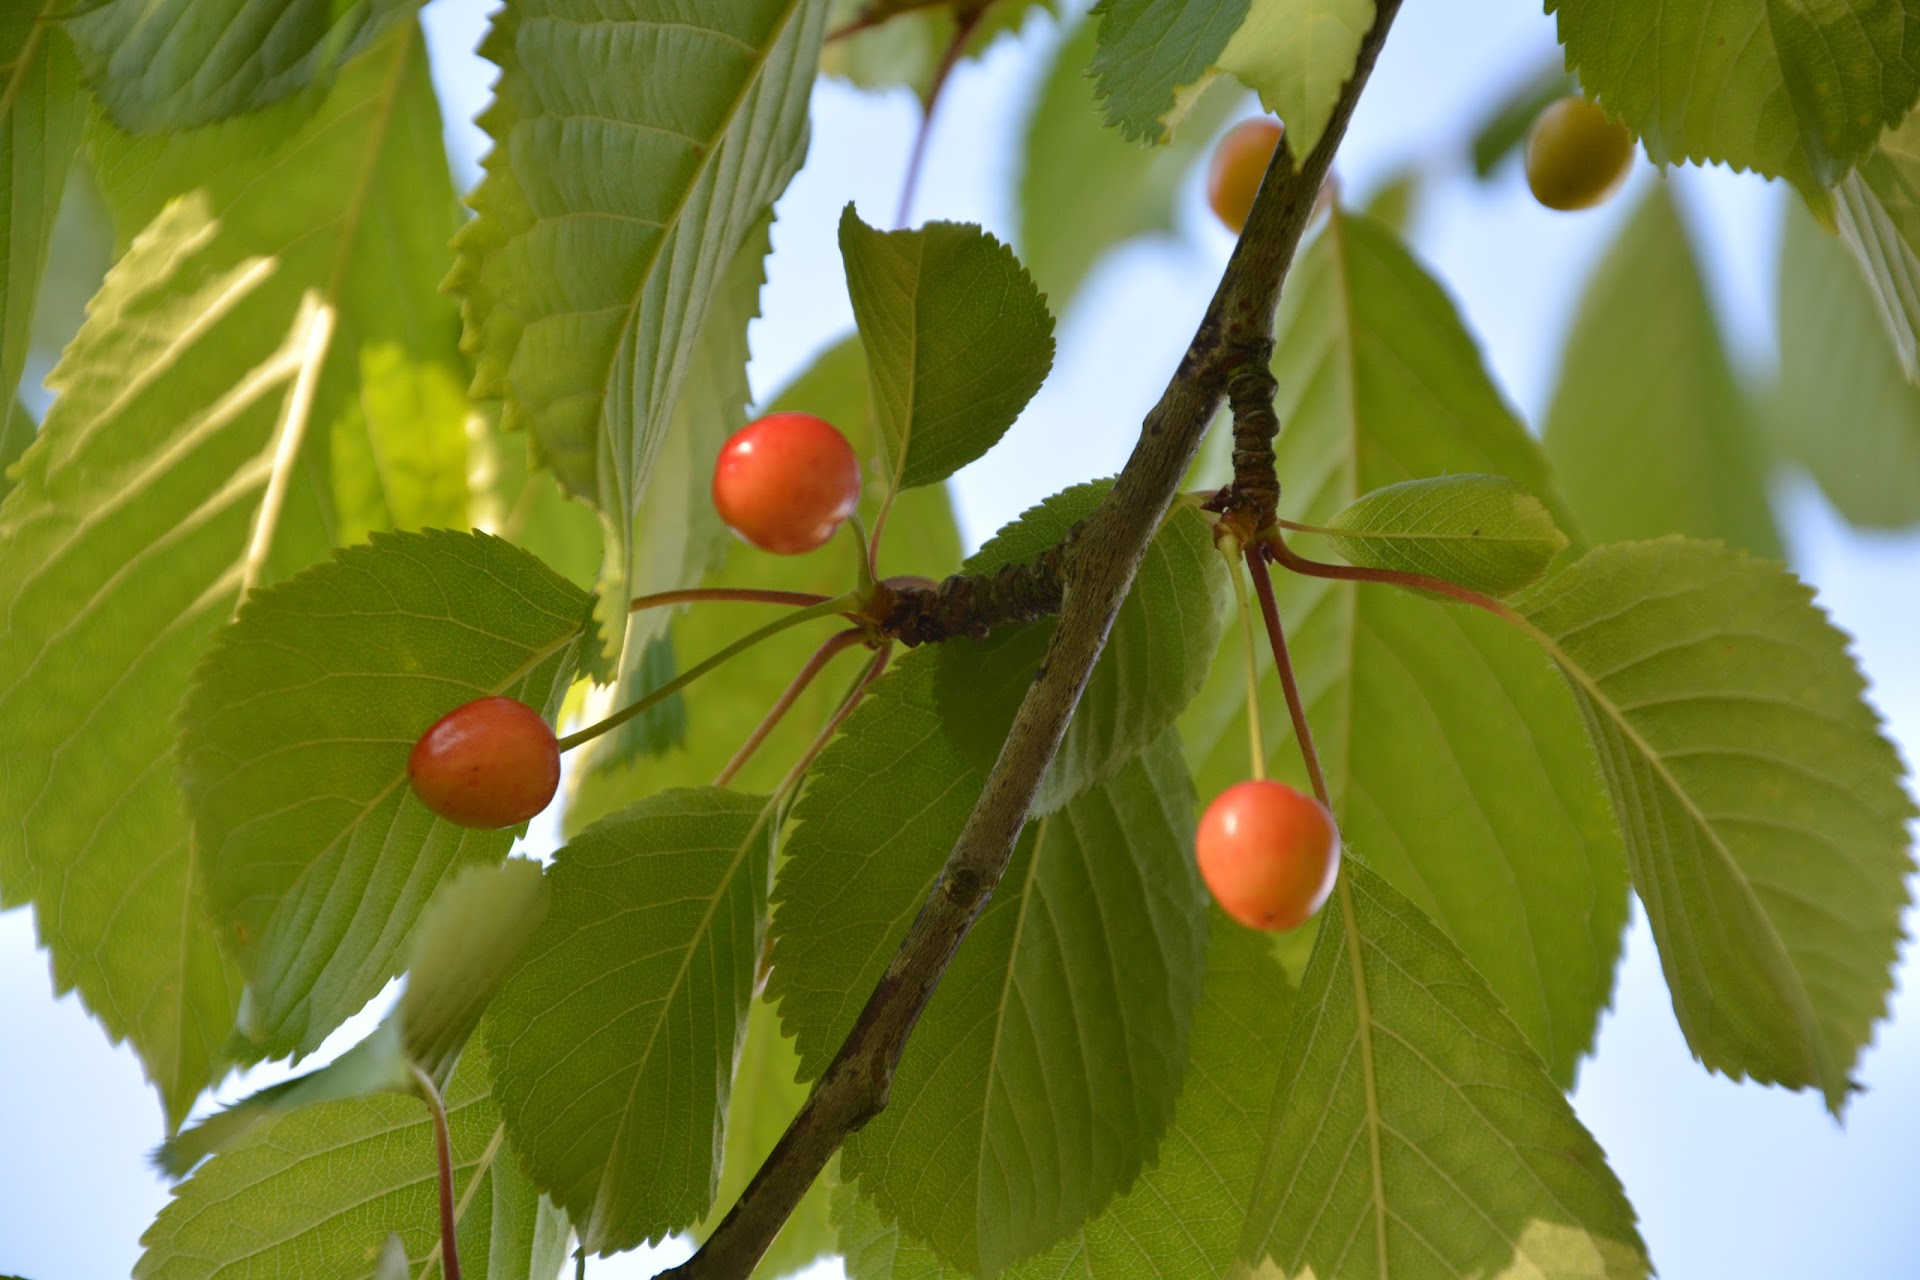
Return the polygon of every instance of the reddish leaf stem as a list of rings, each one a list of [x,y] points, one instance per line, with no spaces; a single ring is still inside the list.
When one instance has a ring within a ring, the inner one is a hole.
[[[838,653],[861,640],[866,633],[863,628],[849,628],[829,637],[813,654],[716,778],[713,786],[726,787],[813,680]]]
[[[1524,625],[1518,615],[1505,604],[1485,594],[1446,580],[1414,572],[1325,563],[1301,557],[1288,548],[1278,533],[1269,533],[1264,545],[1268,556],[1289,570],[1308,576],[1334,580],[1380,583],[1435,592],[1484,610],[1516,625]]]

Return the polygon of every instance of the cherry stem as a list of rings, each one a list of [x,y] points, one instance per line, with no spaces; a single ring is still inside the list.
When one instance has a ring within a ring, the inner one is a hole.
[[[417,1065],[410,1064],[416,1085],[428,1107],[433,1121],[437,1152],[442,1274],[446,1280],[460,1280],[461,1272],[458,1256],[450,1132],[442,1098],[431,1077]]]
[[[896,476],[877,512],[874,527],[867,548],[866,574],[869,580],[879,577],[878,559],[882,540],[888,519],[898,491],[898,480]]]
[[[1528,629],[1521,617],[1503,603],[1482,593],[1443,579],[1413,572],[1326,563],[1307,559],[1293,553],[1276,531],[1268,535],[1264,543],[1267,554],[1284,567],[1296,573],[1331,580],[1382,583],[1435,592],[1484,610],[1523,629]]]
[[[816,650],[745,742],[727,763],[714,782],[714,787],[724,787],[728,785],[814,679],[836,655],[863,638],[865,630],[857,627],[839,632],[828,639]]]
[[[746,588],[690,588],[662,592],[636,597],[630,602],[630,612],[640,612],[648,609],[686,603],[722,602],[764,603],[804,607],[823,603],[831,598],[825,595],[814,593]]]
[[[982,5],[977,10],[959,17],[955,31],[929,85],[922,120],[916,135],[895,221],[897,230],[906,227],[937,106],[950,76],[961,56],[968,41],[984,15],[986,6]]]
[[[1331,814],[1333,806],[1315,747],[1286,643],[1272,587],[1261,547],[1247,547],[1245,557],[1252,578],[1287,703],[1296,739],[1316,797]],[[1250,708],[1250,714],[1258,715],[1257,703]]]
[[[1266,780],[1266,754],[1259,698],[1258,668],[1253,618],[1254,612],[1238,562],[1237,543],[1230,539],[1228,545],[1222,547],[1233,584],[1241,619],[1243,631],[1251,772],[1254,780]]]
[[[856,565],[856,580],[858,589],[863,599],[871,599],[875,588],[875,578],[873,558],[876,553],[877,537],[870,541],[864,524],[856,512],[850,514],[846,522],[857,542],[859,552]]]
[[[559,740],[558,747],[563,752],[583,744],[627,722],[725,662],[778,633],[809,621],[857,609],[861,602],[861,593],[853,592],[790,613],[746,635],[667,683],[598,722]]]

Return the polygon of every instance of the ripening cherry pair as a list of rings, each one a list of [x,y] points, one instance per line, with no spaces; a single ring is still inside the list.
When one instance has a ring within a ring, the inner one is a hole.
[[[856,508],[860,486],[859,464],[847,439],[827,421],[806,413],[776,412],[757,419],[732,436],[722,449],[712,479],[712,500],[722,519],[751,545],[779,554],[802,554],[824,545]],[[560,776],[559,745],[553,730],[536,710],[510,697],[490,696],[467,702],[442,717],[418,739],[409,757],[408,774],[412,789],[428,809],[449,821],[465,827],[494,829],[520,825],[545,809],[556,792]]]

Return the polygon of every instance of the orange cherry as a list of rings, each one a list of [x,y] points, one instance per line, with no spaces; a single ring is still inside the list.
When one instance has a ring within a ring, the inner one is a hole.
[[[733,435],[721,450],[712,479],[712,499],[723,521],[748,542],[764,550],[781,554],[801,554],[823,545],[856,509],[860,488],[860,469],[851,445],[835,427],[817,416],[799,412],[778,412],[761,417]]]
[[[1224,911],[1247,927],[1275,931],[1295,928],[1319,911],[1334,887],[1340,859],[1340,838],[1332,815],[1317,800],[1283,783],[1251,779],[1223,791],[1206,809],[1196,834],[1196,854],[1201,875]]]
[[[1273,119],[1263,117],[1244,121],[1225,133],[1213,154],[1208,171],[1207,193],[1210,206],[1226,227],[1237,234],[1242,230],[1266,170],[1283,136],[1283,126]]]

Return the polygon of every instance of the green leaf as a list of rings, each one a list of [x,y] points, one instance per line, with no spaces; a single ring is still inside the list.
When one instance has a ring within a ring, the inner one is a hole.
[[[1905,117],[1920,92],[1920,6],[1912,0],[1737,0],[1711,5],[1673,5],[1660,0],[1548,0],[1547,11],[1558,15],[1558,35],[1585,91],[1640,136],[1655,163],[1716,162],[1790,180],[1805,192],[1834,185],[1870,150],[1883,128]]]
[[[989,1274],[1060,1239],[1125,1188],[1152,1158],[1178,1092],[1204,961],[1207,914],[1191,855],[1192,793],[1176,747],[1165,737],[1111,780],[1029,827],[1000,886],[952,964],[900,1061],[887,1110],[852,1137],[840,1153],[843,1175],[953,1265]],[[944,740],[926,663],[909,660],[873,691],[820,761],[802,801],[776,891],[775,947],[769,988],[800,1051],[804,1076],[817,1076],[836,1049],[937,878],[982,781]]]
[[[704,1238],[716,1228],[765,1161],[808,1095],[808,1088],[798,1082],[799,1059],[790,1040],[782,1035],[773,1005],[756,999],[749,1014],[745,1037],[734,1070],[731,1097],[727,1112],[724,1161],[713,1208],[696,1232]],[[835,1231],[829,1219],[829,1187],[836,1165],[829,1164],[829,1172],[817,1179],[781,1228],[752,1274],[767,1280],[799,1271],[835,1249]]]
[[[1541,501],[1517,483],[1505,477],[1467,474],[1404,481],[1369,492],[1329,518],[1328,527],[1341,532],[1330,539],[1343,557],[1355,565],[1420,573],[1497,595],[1509,594],[1537,580],[1569,542]]]
[[[1462,948],[1563,1085],[1569,1084],[1607,998],[1628,905],[1620,838],[1575,704],[1518,630],[1476,610],[1378,584],[1334,583],[1278,572],[1275,593],[1349,853],[1413,898]],[[1541,498],[1563,529],[1568,527],[1539,447],[1501,401],[1450,301],[1399,244],[1375,224],[1338,212],[1295,264],[1277,320],[1277,409],[1287,428],[1276,443],[1285,514],[1318,524],[1367,491],[1419,476],[1464,472],[1507,476]],[[1201,795],[1208,798],[1248,775],[1241,628],[1230,628],[1208,682],[1183,721]],[[1271,773],[1306,784],[1279,681],[1269,669],[1260,682],[1260,710]]]
[[[1105,129],[1085,70],[1095,48],[1097,23],[1081,21],[1058,46],[1026,121],[1020,158],[1018,244],[1022,261],[1056,313],[1064,315],[1088,272],[1110,248],[1145,233],[1171,231],[1176,198],[1186,178],[1242,95],[1230,80],[1221,80],[1201,95],[1165,146],[1155,148],[1131,142]]]
[[[0,403],[11,400],[19,385],[31,333],[31,322],[65,183],[79,144],[87,104],[78,79],[78,64],[65,33],[50,19],[62,7],[61,0],[47,0],[37,13],[22,4],[0,13]],[[13,460],[0,447],[0,473]]]
[[[1920,119],[1911,114],[1897,127],[1886,131],[1873,151],[1833,191],[1835,220],[1844,242],[1851,249],[1868,284],[1907,380],[1920,386]]]
[[[1243,1221],[1243,1211],[1261,1152],[1276,1073],[1291,1021],[1292,993],[1263,936],[1236,926],[1216,911],[1202,1003],[1195,1016],[1186,1080],[1155,1166],[1143,1172],[1132,1189],[1053,1248],[1002,1273],[1006,1280],[1141,1280],[1147,1276],[1178,1280],[1229,1274]],[[835,1190],[834,1212],[851,1280],[948,1280],[955,1276],[928,1247],[903,1233],[849,1187]]]
[[[0,408],[0,500],[3,500],[12,487],[10,470],[33,440],[37,429],[34,419],[16,397],[9,397]]]
[[[1100,19],[1096,50],[1090,65],[1108,125],[1119,128],[1125,138],[1164,142],[1177,115],[1181,92],[1199,82],[1248,19],[1251,0],[1102,0],[1091,11]]]
[[[1783,241],[1779,294],[1780,396],[1770,421],[1779,450],[1812,473],[1830,502],[1855,526],[1904,529],[1920,521],[1920,385],[1909,379],[1889,343],[1869,285],[1864,283],[1845,249],[1820,231],[1806,214],[1790,209]]]
[[[417,5],[410,0],[106,0],[79,6],[67,23],[94,91],[118,126],[136,133],[177,131],[262,109],[311,86],[331,84],[343,65],[397,25],[410,21]]]
[[[1902,766],[1863,696],[1864,683],[1839,632],[1812,602],[1812,592],[1780,566],[1717,545],[1677,538],[1597,549],[1535,590],[1521,605],[1575,692],[1620,815],[1636,889],[1647,909],[1679,1021],[1697,1058],[1715,1072],[1798,1088],[1818,1086],[1837,1115],[1853,1087],[1847,1075],[1885,1008],[1912,862],[1906,826],[1915,809],[1901,786]]]
[[[975,225],[935,222],[914,230],[879,232],[861,222],[850,203],[842,214],[839,235],[854,313],[867,354],[886,469],[896,486],[910,488],[939,481],[986,453],[1002,436],[1044,381],[1054,355],[1053,319],[1031,279],[1009,249]]]
[[[1348,862],[1296,1002],[1297,1018],[1275,1085],[1275,1107],[1240,1246],[1253,1265],[1271,1257],[1283,1275],[1419,1274],[1643,1278],[1651,1272],[1630,1206],[1605,1159],[1540,1060],[1473,967],[1417,907],[1364,867]]]
[[[408,28],[350,68],[317,113],[286,107],[206,131],[154,140],[95,139],[108,196],[127,224],[142,225],[51,380],[59,393],[0,513],[0,594],[11,604],[0,642],[0,810],[19,817],[0,833],[0,876],[10,905],[32,894],[59,991],[76,988],[113,1037],[131,1039],[175,1124],[200,1088],[219,1073],[240,983],[202,919],[196,862],[173,774],[174,711],[212,636],[249,588],[289,573],[324,553],[328,520],[323,448],[333,418],[357,394],[362,352],[391,339],[407,347],[409,324],[447,305],[435,293],[412,294],[419,273],[394,270],[410,254],[443,255],[450,195],[435,101],[416,34]],[[431,343],[413,352],[424,365],[441,357]]]
[[[580,588],[591,592],[597,580],[603,544],[601,525],[590,505],[564,495],[550,471],[533,467],[525,435],[501,432],[495,414],[480,412],[481,426],[473,448],[472,517],[476,527],[527,549]]]
[[[1170,511],[1150,545],[1132,587],[1119,612],[1034,807],[1035,814],[1052,811],[1089,786],[1108,777],[1173,724],[1206,679],[1216,651],[1231,588],[1207,524],[1193,507],[1181,505]],[[980,641],[957,637],[937,647],[939,705],[949,734],[974,769],[984,775],[992,766],[1051,637],[1056,621],[1048,620],[999,630]],[[1071,487],[1022,514],[965,562],[966,572],[988,576],[1003,566],[1029,561],[1058,544],[1075,524],[1092,513],[1112,488],[1109,481]]]
[[[514,832],[465,829],[433,816],[407,785],[407,757],[420,735],[446,712],[475,698],[504,694],[554,716],[582,649],[591,646],[587,598],[528,554],[487,535],[435,532],[382,536],[252,597],[208,654],[181,709],[180,768],[212,903],[247,971],[250,993],[239,1027],[249,1055],[307,1054],[399,970],[428,899],[459,867],[499,863]]]
[[[439,1276],[435,1145],[428,1111],[417,1097],[381,1096],[315,1105],[264,1123],[231,1151],[214,1157],[174,1190],[174,1197],[143,1236],[144,1253],[133,1271],[138,1280],[232,1280],[264,1274],[297,1275],[304,1280],[359,1280],[370,1272],[387,1233],[398,1232],[421,1280]],[[553,1277],[565,1246],[566,1222],[541,1202],[518,1169],[489,1092],[486,1057],[476,1046],[444,1093],[451,1136],[463,1274],[495,1278]],[[516,1253],[524,1248],[520,1270],[512,1269]]]
[[[1284,121],[1288,149],[1295,157],[1307,157],[1319,143],[1343,87],[1352,76],[1360,46],[1375,17],[1375,0],[1251,0],[1245,20],[1221,52],[1215,65],[1258,93],[1264,107]]]
[[[453,876],[436,894],[421,917],[412,948],[406,983],[394,1015],[401,1029],[406,1058],[443,1083],[526,944],[547,914],[551,897],[539,863],[513,857],[501,866],[471,866]]]
[[[729,662],[723,670],[683,691],[689,733],[684,745],[624,767],[590,768],[576,772],[565,815],[570,832],[635,800],[669,787],[710,784],[829,632],[813,625],[780,634]],[[829,419],[847,436],[863,463],[862,512],[870,526],[886,495],[888,478],[877,462],[880,447],[870,407],[869,385],[862,345],[852,336],[826,349],[803,375],[773,398],[768,411],[803,410]],[[945,486],[931,485],[898,494],[886,524],[880,572],[942,578],[956,569],[961,559],[959,538]],[[858,553],[852,539],[843,537],[807,556],[774,555],[729,538],[720,564],[702,586],[772,588],[838,595],[854,578]],[[830,667],[798,700],[733,783],[747,791],[772,792],[819,731],[845,692],[865,651],[856,650]],[[712,602],[690,608],[674,621],[675,653],[688,663],[705,658],[775,614],[766,607]],[[593,760],[603,749],[598,740],[587,748]]]
[[[550,915],[498,1000],[486,1035],[496,1070],[496,1091],[512,1137],[534,1180],[575,1220],[586,1249],[605,1255],[698,1223],[713,1203],[731,1070],[744,1032],[764,930],[775,823],[769,799],[708,788],[664,792],[595,825],[565,846],[555,857]]]
[[[646,0],[619,21],[589,0],[521,0],[500,12],[481,51],[503,70],[494,103],[481,119],[496,145],[471,202],[479,215],[458,236],[459,261],[448,283],[464,297],[467,348],[477,359],[474,395],[506,399],[505,424],[530,429],[539,455],[571,493],[595,503],[611,531],[600,587],[606,642],[612,646],[642,564],[641,521],[649,480],[698,364],[700,335],[742,246],[752,240],[805,153],[807,104],[827,8],[826,0]]]
[[[1665,184],[1655,184],[1615,245],[1596,267],[1569,338],[1544,434],[1545,447],[1584,532],[1597,541],[1614,541],[1676,533],[1723,538],[1761,554],[1779,554],[1780,541],[1769,506],[1759,431],[1736,383],[1688,237]]]

